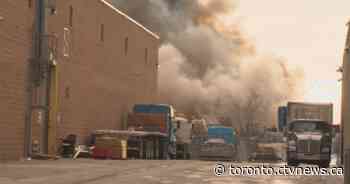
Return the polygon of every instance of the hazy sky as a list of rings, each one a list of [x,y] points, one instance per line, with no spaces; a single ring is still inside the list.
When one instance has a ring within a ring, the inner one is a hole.
[[[341,87],[340,82],[336,81],[342,76],[335,70],[341,65],[346,33],[346,24],[350,18],[350,0],[338,0],[334,1],[328,0],[240,0],[237,15],[240,17],[243,28],[251,39],[256,43],[258,51],[262,53],[272,53],[285,58],[293,65],[297,65],[304,69],[306,79],[305,90],[305,100],[313,102],[333,102],[335,105],[335,122],[339,122],[340,118],[340,109]]]

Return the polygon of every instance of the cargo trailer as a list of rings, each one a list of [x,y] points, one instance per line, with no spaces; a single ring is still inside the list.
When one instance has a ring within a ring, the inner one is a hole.
[[[230,127],[226,127],[219,125],[214,125],[216,126],[212,126],[208,127],[208,130],[207,141],[200,145],[200,159],[207,160],[235,160],[237,151],[237,141],[236,134],[234,129]]]

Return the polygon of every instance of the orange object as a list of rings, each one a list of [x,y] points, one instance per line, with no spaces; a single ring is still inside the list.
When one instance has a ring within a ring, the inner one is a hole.
[[[165,119],[167,118],[166,115],[159,113],[152,113],[154,114],[146,113],[132,113],[128,115],[128,128],[133,128],[140,131],[158,131],[163,133],[167,133],[167,129],[166,124],[167,120]]]

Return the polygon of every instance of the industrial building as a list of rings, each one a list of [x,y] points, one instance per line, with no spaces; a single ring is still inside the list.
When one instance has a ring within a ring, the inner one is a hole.
[[[20,1],[2,0],[0,4],[0,131],[0,160],[16,159],[28,157],[34,153],[55,154],[61,138],[69,134],[77,134],[80,143],[86,143],[88,134],[97,129],[122,129],[127,114],[134,103],[151,103],[155,102],[157,94],[158,61],[159,37],[120,11],[104,0],[66,0],[62,1],[48,0],[26,0]]]
[[[31,58],[32,48],[32,31],[34,19],[34,10],[31,3],[24,1],[14,1],[6,0],[0,2],[0,85],[0,152],[0,159],[10,159],[23,157],[25,116],[27,104],[27,96],[26,92],[29,60]]]

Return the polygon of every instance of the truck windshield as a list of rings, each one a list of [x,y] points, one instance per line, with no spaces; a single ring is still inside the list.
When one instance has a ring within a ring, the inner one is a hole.
[[[291,123],[290,127],[290,131],[299,132],[328,132],[330,128],[329,129],[329,125],[325,122],[321,122],[305,121],[298,121]]]

